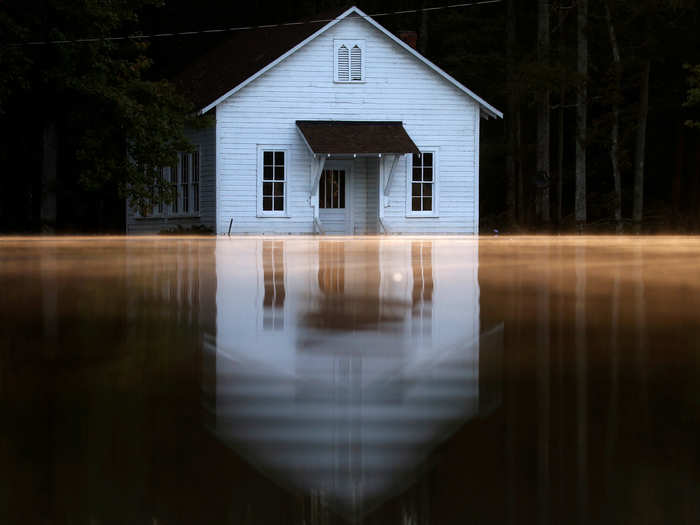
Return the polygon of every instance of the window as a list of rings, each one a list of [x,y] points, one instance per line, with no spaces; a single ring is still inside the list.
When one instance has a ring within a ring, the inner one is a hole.
[[[199,213],[200,207],[199,182],[199,174],[200,170],[199,161],[199,150],[193,152],[192,156],[192,209],[194,213]]]
[[[192,152],[180,153],[178,157],[178,166],[170,167],[170,180],[171,186],[174,192],[173,200],[170,206],[170,215],[189,216],[198,216],[200,211],[200,158],[199,149]]]
[[[161,189],[155,187],[154,191],[156,202],[155,213],[159,216],[163,216],[165,209],[164,201]],[[160,184],[162,184],[169,180],[167,176],[168,176],[168,168],[160,167],[159,172]]]
[[[334,170],[324,170],[319,182],[319,208],[324,209],[345,209],[345,170],[332,169]]]
[[[259,180],[259,186],[258,209],[259,215],[285,215],[286,209],[287,173],[286,169],[288,161],[288,156],[286,150],[281,149],[265,148],[260,149],[261,161],[261,180]]]
[[[177,214],[179,210],[178,202],[179,200],[178,175],[178,166],[174,166],[170,168],[170,179],[171,187],[173,194],[173,199],[170,206],[170,214]]]
[[[182,201],[181,212],[184,214],[188,214],[190,210],[189,207],[189,176],[191,160],[191,153],[182,153],[180,157],[180,169],[181,173],[180,184],[180,194]]]
[[[146,209],[137,211],[141,217],[193,216],[198,216],[200,211],[200,157],[199,150],[189,153],[179,153],[177,165],[170,167],[161,167],[157,169],[162,182],[172,193],[168,196],[172,198],[169,204],[164,203],[164,197],[158,184],[154,184],[150,201]]]
[[[347,40],[336,40],[334,43],[334,80],[337,82],[363,82],[365,79],[365,59],[364,54],[365,48],[364,41],[359,40],[355,41]]]
[[[408,206],[409,214],[416,215],[436,215],[437,208],[436,195],[436,156],[434,152],[430,151],[425,151],[420,154],[413,154],[412,159],[410,182],[409,201]]]

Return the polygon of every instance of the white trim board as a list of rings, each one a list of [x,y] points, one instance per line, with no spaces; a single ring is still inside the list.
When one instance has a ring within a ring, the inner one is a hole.
[[[390,39],[407,51],[475,101],[480,105],[481,113],[487,117],[503,118],[503,113],[488,103],[439,67],[423,56],[410,46],[394,35],[373,19],[358,8],[353,6],[282,55],[267,65],[223,95],[218,98],[199,111],[200,114],[204,114],[252,82],[323,33],[351,14],[357,15],[372,25]]]

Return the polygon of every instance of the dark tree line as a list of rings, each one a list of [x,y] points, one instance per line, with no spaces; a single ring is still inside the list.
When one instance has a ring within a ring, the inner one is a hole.
[[[697,0],[533,0],[527,2],[505,1],[495,4],[385,16],[377,19],[392,31],[416,30],[420,51],[505,113],[505,120],[483,123],[481,158],[481,230],[538,231],[696,231],[700,229],[700,132],[698,123],[700,44]],[[79,0],[5,0],[0,6],[0,149],[4,191],[0,193],[0,231],[121,231],[124,218],[124,198],[147,199],[153,191],[168,191],[152,166],[171,164],[177,151],[189,147],[182,132],[186,124],[207,124],[192,117],[192,108],[167,80],[188,61],[226,36],[216,35],[42,46],[15,46],[16,42],[190,30],[299,20],[341,5],[335,1],[284,2],[273,0],[244,4],[203,0],[195,5],[186,0],[118,0],[110,2]],[[443,4],[435,0],[359,1],[358,5],[367,13],[420,9]]]

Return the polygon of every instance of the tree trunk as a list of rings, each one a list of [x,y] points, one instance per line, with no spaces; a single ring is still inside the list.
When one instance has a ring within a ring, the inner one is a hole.
[[[518,222],[516,215],[516,185],[518,165],[518,157],[517,128],[519,117],[519,97],[516,89],[515,70],[516,30],[515,0],[508,0],[507,7],[506,22],[507,84],[508,82],[507,112],[505,119],[507,146],[506,157],[506,220],[508,228],[517,228]]]
[[[611,140],[610,155],[613,175],[614,189],[614,215],[617,233],[621,233],[622,227],[621,176],[619,166],[619,117],[620,113],[619,104],[621,93],[621,81],[622,69],[619,48],[613,23],[609,2],[608,0],[604,5],[609,38],[612,52],[614,73],[613,104],[612,112],[613,114],[613,121],[611,131]]]
[[[575,163],[576,179],[575,202],[575,215],[578,231],[582,232],[585,226],[587,218],[586,209],[586,153],[587,131],[587,91],[588,57],[587,27],[588,11],[588,0],[579,0],[577,8],[577,71],[582,80],[577,93],[576,118],[576,134]]]
[[[676,144],[676,163],[674,175],[672,183],[672,205],[674,217],[674,226],[677,230],[683,226],[681,220],[682,216],[681,211],[682,202],[681,197],[681,184],[684,168],[685,151],[684,144],[684,133],[685,125],[681,122],[679,126],[678,137]]]
[[[550,92],[548,86],[540,89],[537,111],[537,177],[541,187],[538,188],[539,211],[539,221],[545,225],[550,223],[550,193],[549,189],[550,167]],[[539,64],[548,66],[549,60],[550,34],[549,23],[549,13],[550,9],[549,0],[538,0],[538,28],[537,55]]]
[[[40,220],[42,233],[55,233],[57,213],[56,193],[57,171],[57,130],[55,120],[47,120],[44,124],[42,139],[42,159]]]
[[[633,219],[635,231],[638,234],[641,230],[643,214],[644,180],[644,171],[645,151],[646,131],[648,111],[649,85],[650,69],[650,60],[647,59],[643,68],[640,89],[640,98],[636,139],[634,171],[633,212]]]
[[[557,141],[557,152],[556,185],[556,210],[555,214],[557,227],[561,227],[562,217],[562,200],[564,153],[564,112],[566,88],[566,82],[563,62],[565,42],[564,31],[563,27],[565,18],[564,14],[564,10],[560,8],[558,13],[559,35],[559,56],[561,72],[560,84],[558,120],[557,130],[558,134]]]

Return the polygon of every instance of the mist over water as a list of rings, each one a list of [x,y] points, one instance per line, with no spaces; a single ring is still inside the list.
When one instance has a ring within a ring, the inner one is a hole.
[[[0,403],[5,419],[0,431],[0,523],[412,523],[695,523],[700,519],[700,240],[687,237],[372,237],[116,238],[0,238]]]

